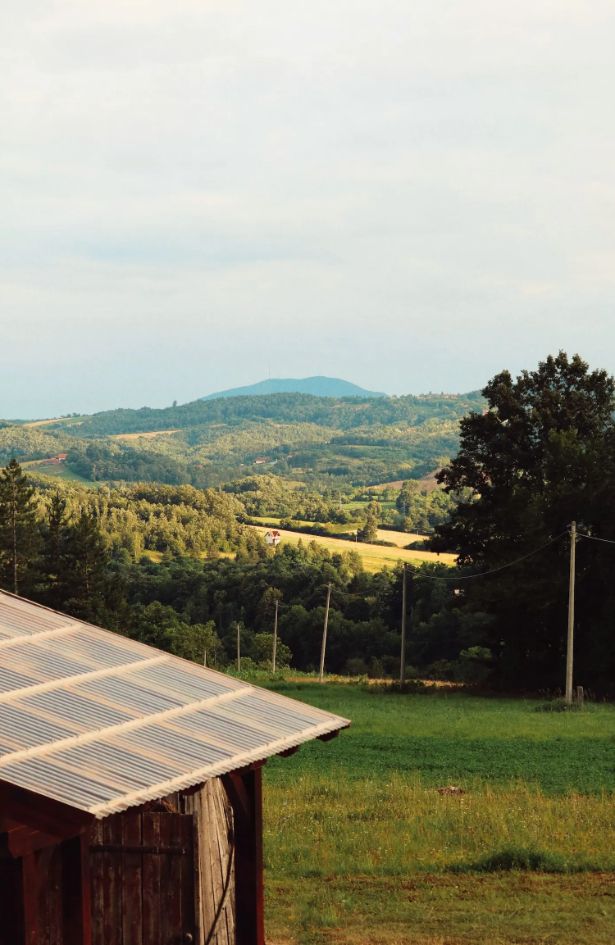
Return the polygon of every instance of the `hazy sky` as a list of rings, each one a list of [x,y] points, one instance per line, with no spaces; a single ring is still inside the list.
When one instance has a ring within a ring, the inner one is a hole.
[[[595,365],[615,371],[615,5],[611,0],[515,0],[308,0],[97,0],[73,2],[24,0],[2,4],[0,110],[0,418],[191,400],[207,392],[272,376],[335,375],[393,393],[475,389],[505,365],[515,371],[562,347],[579,351]]]

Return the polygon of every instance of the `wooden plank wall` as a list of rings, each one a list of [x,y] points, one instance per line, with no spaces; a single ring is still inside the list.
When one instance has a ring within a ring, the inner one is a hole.
[[[0,945],[47,945],[71,945],[86,942],[96,945],[176,945],[193,942],[197,945],[236,945],[236,869],[234,812],[221,779],[214,779],[195,789],[95,822],[86,835],[37,850],[17,859],[0,855]]]
[[[197,945],[235,945],[236,935],[235,912],[235,837],[233,811],[220,778],[206,782],[198,791],[183,797],[183,808],[194,815],[196,840],[195,847],[198,851],[196,892],[197,928]]]
[[[146,806],[109,817],[95,824],[90,837],[90,864],[92,911],[92,945],[173,945],[195,939],[195,877],[193,815],[177,810],[181,800],[175,796],[159,804]]]

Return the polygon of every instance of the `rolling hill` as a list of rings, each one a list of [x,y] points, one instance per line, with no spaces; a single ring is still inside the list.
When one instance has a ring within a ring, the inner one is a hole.
[[[215,486],[261,472],[304,484],[315,491],[348,486],[362,486],[425,476],[457,450],[459,421],[468,411],[482,407],[481,394],[405,396],[401,397],[320,397],[299,393],[278,393],[202,400],[162,409],[119,409],[76,418],[62,418],[38,427],[7,423],[0,431],[0,464],[16,456],[20,462],[42,461],[59,453],[68,454],[62,462],[62,474],[93,482],[148,481],[204,487]],[[40,472],[52,472],[50,464]]]

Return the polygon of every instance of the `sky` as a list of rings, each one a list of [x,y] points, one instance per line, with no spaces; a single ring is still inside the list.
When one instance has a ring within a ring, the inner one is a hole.
[[[325,0],[101,0],[73,2],[22,0],[2,5],[0,20],[0,417],[34,417],[126,407],[161,406],[265,378],[327,374],[396,394],[477,389],[503,367],[518,372],[561,348],[581,353],[593,366],[615,371],[615,6],[611,0],[515,0]]]

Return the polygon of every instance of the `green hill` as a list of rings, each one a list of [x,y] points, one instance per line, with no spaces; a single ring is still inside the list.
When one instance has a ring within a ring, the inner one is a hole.
[[[0,430],[0,462],[16,454],[21,461],[39,460],[61,451],[67,453],[66,470],[87,481],[156,481],[171,484],[190,484],[200,487],[216,486],[260,471],[301,482],[316,490],[346,485],[359,486],[424,476],[456,451],[459,419],[469,411],[483,406],[480,394],[385,397],[319,397],[294,392],[202,400],[162,409],[120,409],[78,418],[60,419],[41,428],[27,429],[20,425],[9,425]]]

